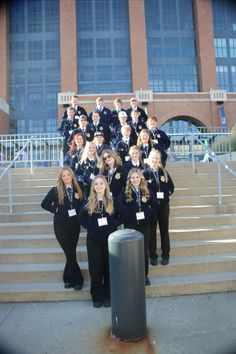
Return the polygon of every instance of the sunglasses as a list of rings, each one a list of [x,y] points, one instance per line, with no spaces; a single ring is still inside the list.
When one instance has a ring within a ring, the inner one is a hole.
[[[111,157],[111,155],[107,155],[102,158],[105,160]]]

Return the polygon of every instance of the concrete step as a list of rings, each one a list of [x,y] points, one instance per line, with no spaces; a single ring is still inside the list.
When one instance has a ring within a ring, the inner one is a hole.
[[[208,255],[222,253],[229,253],[236,252],[236,238],[227,238],[222,239],[193,240],[175,241],[171,241],[171,256],[175,257],[178,256],[187,256]],[[0,248],[0,264],[17,263],[44,263],[63,262],[65,259],[64,253],[59,246],[57,247],[53,247],[25,248],[21,247],[13,248]],[[79,261],[87,261],[87,253],[85,245],[79,245],[77,248],[77,256]],[[161,254],[159,242],[157,244],[159,254]]]
[[[198,195],[180,196],[176,196],[174,193],[171,197],[170,204],[172,206],[179,206],[177,207],[186,206],[190,206],[201,205],[199,206],[209,205],[218,206],[219,204],[219,196],[218,194],[208,195],[209,194],[202,195]],[[227,194],[223,193],[221,196],[222,200],[221,203],[222,205],[226,205],[231,203],[235,203],[236,199],[236,194],[230,194],[232,193]]]
[[[171,257],[169,266],[149,266],[149,277],[162,277],[180,275],[198,274],[202,273],[231,272],[236,270],[236,255],[232,253],[227,254],[222,254],[202,256],[176,257]],[[61,281],[65,264],[66,263],[60,262],[55,263],[26,263],[18,264],[14,263],[4,264],[0,264],[0,283],[19,282],[32,282],[55,281]],[[89,279],[88,266],[87,261],[79,261],[79,264],[85,279]]]
[[[235,214],[211,214],[207,215],[197,214],[195,215],[170,217],[170,223],[169,223],[171,228],[195,227],[199,227],[202,226],[202,227],[210,225],[230,225],[235,223]]]
[[[146,287],[146,296],[149,297],[166,296],[195,294],[232,291],[236,291],[236,272],[222,272],[220,273],[210,273],[191,275],[184,275],[169,277],[151,277],[151,286]],[[62,282],[55,281],[53,282],[29,282],[24,283],[20,282],[16,283],[4,283],[0,284],[0,302],[21,302],[44,301],[59,301],[86,300],[91,299],[89,291],[90,282],[85,281],[83,289],[80,291],[75,291],[72,289],[64,289]]]

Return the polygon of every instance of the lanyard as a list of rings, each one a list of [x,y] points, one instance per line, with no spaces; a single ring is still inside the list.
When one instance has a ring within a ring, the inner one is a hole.
[[[143,144],[142,149],[145,154],[145,155],[147,159],[148,155],[149,146],[147,145],[144,146]]]
[[[94,175],[95,167],[95,162],[96,161],[92,160],[87,159],[89,167],[92,168],[92,169]]]
[[[158,170],[156,171],[155,172],[152,168],[151,171],[153,175],[157,185],[159,192],[160,190],[160,182]]]
[[[136,196],[136,201],[138,205],[139,212],[140,212],[142,208],[141,207],[141,193],[139,189],[138,190],[134,189],[133,190]]]
[[[115,171],[116,173],[116,168],[115,168],[111,170],[109,168],[108,173],[108,177],[107,175],[108,184],[110,185],[112,181]]]
[[[98,212],[101,216],[102,219],[103,215],[104,205],[102,200],[99,200],[98,203]]]
[[[73,197],[73,187],[66,187],[66,191],[68,199],[70,204],[70,208],[72,209]]]

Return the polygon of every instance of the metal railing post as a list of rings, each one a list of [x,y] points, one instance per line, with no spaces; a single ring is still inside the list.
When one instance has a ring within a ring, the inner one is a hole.
[[[9,202],[9,210],[11,214],[13,211],[13,207],[12,192],[12,184],[11,173],[11,169],[9,169],[8,172],[8,186]]]
[[[33,174],[33,148],[32,139],[30,142],[30,162],[31,174]]]
[[[219,203],[221,206],[222,202],[222,198],[221,183],[221,169],[220,162],[221,161],[217,160],[217,164],[218,176],[218,195]]]
[[[194,149],[194,136],[195,135],[191,134],[191,148],[192,162],[192,168],[195,173],[195,164]]]

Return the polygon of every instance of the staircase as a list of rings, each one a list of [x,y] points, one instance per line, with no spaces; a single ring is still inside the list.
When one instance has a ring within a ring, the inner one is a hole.
[[[213,163],[206,164],[200,163],[195,165],[197,173],[193,173],[191,164],[185,163],[169,163],[167,168],[175,184],[175,192],[171,200],[170,228],[171,250],[170,265],[164,266],[150,267],[149,273],[152,286],[146,287],[146,295],[150,297],[217,292],[236,291],[236,179],[226,171],[222,171],[222,205],[218,205],[217,190],[217,166]],[[89,286],[90,286],[85,242],[86,234],[83,230],[81,234],[78,247],[78,259],[85,278],[84,288],[80,291],[69,290],[63,289],[62,274],[64,266],[64,255],[53,234],[52,221],[52,215],[41,209],[40,204],[50,187],[54,185],[57,178],[58,168],[42,168],[36,170],[31,176],[29,169],[12,169],[14,201],[13,214],[8,213],[7,181],[2,181],[0,188],[1,203],[0,208],[0,302],[47,301],[61,301],[90,299]],[[236,170],[236,164],[229,165]]]

